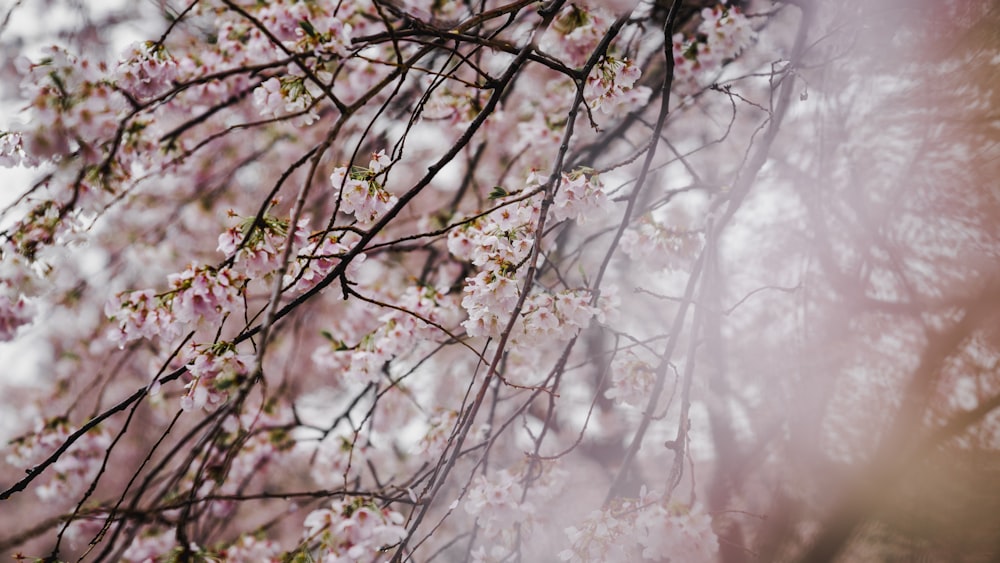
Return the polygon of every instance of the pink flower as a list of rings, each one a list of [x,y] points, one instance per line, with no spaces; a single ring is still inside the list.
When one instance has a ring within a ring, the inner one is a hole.
[[[126,51],[125,58],[119,63],[116,73],[118,85],[131,93],[138,98],[146,98],[154,96],[169,89],[178,72],[178,66],[176,62],[162,46],[157,46],[152,42],[132,44]]]
[[[350,251],[359,238],[356,234],[350,233],[339,237],[332,235],[328,235],[317,241],[303,245],[296,258],[290,265],[285,278],[285,284],[294,284],[292,290],[296,292],[305,292],[321,282],[336,266],[340,261],[340,257]],[[360,267],[366,259],[366,255],[361,253],[353,257],[346,274],[353,276],[357,274]]]
[[[279,561],[283,550],[277,542],[267,539],[258,538],[253,535],[244,534],[235,542],[224,549],[219,555],[228,563],[254,563]]]
[[[655,375],[654,368],[648,363],[642,360],[634,353],[630,351],[614,359],[612,366],[612,386],[605,392],[605,396],[619,404],[626,404],[643,409],[649,400],[649,395],[655,383]]]
[[[43,502],[59,502],[72,498],[86,489],[99,471],[112,439],[110,432],[106,428],[98,427],[84,434],[65,452],[53,464],[42,485],[34,489],[37,495]],[[65,419],[60,418],[47,421],[37,421],[34,432],[12,442],[10,452],[6,458],[8,463],[27,470],[42,462],[58,449],[76,429]]]
[[[22,295],[12,296],[8,294],[6,284],[0,284],[0,329],[0,342],[13,340],[17,333],[19,328],[32,322],[35,313],[34,306]]]
[[[541,45],[543,49],[566,62],[569,66],[576,67],[583,65],[613,21],[611,15],[601,8],[591,9],[573,4],[567,4],[556,17],[552,25],[542,37]]]
[[[242,280],[230,267],[217,270],[203,267],[191,266],[184,271],[167,276],[172,292],[172,311],[177,322],[196,324],[200,322],[212,323],[220,319],[224,313],[236,306],[240,290],[237,284]]]
[[[173,314],[168,301],[155,294],[153,289],[122,293],[107,302],[104,313],[111,319],[118,322],[117,330],[110,331],[108,337],[121,348],[128,342],[141,338],[151,339],[162,334],[169,340],[177,333]]]
[[[23,138],[21,133],[15,132],[6,132],[0,131],[0,167],[7,168],[22,165],[29,166],[33,166],[38,163],[28,155],[25,151]]]
[[[555,220],[573,219],[580,223],[585,223],[588,217],[599,217],[604,213],[608,200],[598,176],[594,174],[588,176],[583,170],[569,174],[563,174],[562,181],[554,199],[551,211]]]
[[[176,530],[172,528],[164,530],[147,527],[138,534],[122,555],[122,560],[132,563],[150,563],[158,561],[176,546]]]
[[[329,509],[318,509],[307,515],[304,524],[304,540],[310,543],[318,541],[318,550],[324,561],[387,561],[389,556],[381,548],[396,544],[406,536],[406,529],[400,525],[405,521],[403,515],[393,510],[380,508],[371,500],[357,497],[352,499],[333,500]]]
[[[585,98],[593,109],[609,114],[619,114],[634,109],[647,100],[651,92],[649,88],[644,87],[637,89],[633,87],[641,74],[640,68],[630,60],[611,57],[605,57],[593,70],[587,79],[584,91]]]
[[[379,174],[391,164],[391,159],[385,154],[385,150],[382,149],[377,152],[372,154],[368,169],[374,174]]]
[[[252,355],[238,354],[232,346],[222,344],[203,349],[196,346],[192,348],[196,354],[193,361],[187,366],[189,380],[185,387],[186,393],[181,400],[181,409],[188,411],[213,408],[223,402],[228,396],[228,389],[238,386],[248,374],[254,360]]]
[[[340,190],[341,204],[341,211],[355,216],[362,227],[369,226],[376,222],[398,202],[398,198],[388,192],[374,180],[375,172],[371,169],[366,169],[349,173],[346,167],[337,167],[330,177],[331,184],[336,190]],[[380,170],[385,158],[372,161]]]
[[[492,538],[513,527],[516,522],[524,523],[532,517],[535,509],[531,503],[520,501],[524,489],[507,470],[497,471],[491,479],[480,474],[475,479],[469,489],[463,508],[469,515],[477,517],[477,523],[482,527],[485,538]]]

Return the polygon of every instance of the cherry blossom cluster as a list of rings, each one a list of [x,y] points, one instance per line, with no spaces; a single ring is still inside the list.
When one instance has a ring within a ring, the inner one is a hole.
[[[334,500],[329,507],[313,511],[306,518],[304,523],[305,531],[303,544],[314,560],[332,563],[344,563],[356,561],[385,561],[389,560],[388,549],[399,542],[406,534],[403,515],[391,509],[379,507],[373,500],[360,497]]]
[[[650,88],[645,86],[634,87],[635,83],[641,76],[641,70],[634,62],[626,58],[620,59],[609,56],[603,58],[587,78],[584,91],[584,96],[591,108],[607,114],[616,115],[643,105],[648,99],[652,92]]]
[[[241,291],[242,277],[230,268],[218,268],[191,265],[184,271],[167,276],[170,288],[167,294],[171,301],[171,307],[174,320],[188,326],[197,326],[201,323],[213,324],[229,312],[236,309]]]
[[[282,50],[270,43],[260,30],[239,19],[225,18],[219,26],[232,43],[235,51],[248,51],[248,56],[256,60],[267,59],[266,53],[270,53],[272,58],[284,55],[282,51],[299,53],[302,57],[297,62],[288,64],[282,73],[268,77],[253,91],[253,100],[261,116],[279,118],[291,115],[299,116],[298,125],[310,125],[320,118],[320,103],[324,97],[331,93],[346,99],[353,99],[371,85],[371,79],[381,74],[368,63],[353,59],[340,61],[352,51],[351,40],[353,35],[366,33],[371,27],[371,20],[378,15],[372,3],[362,2],[332,4],[281,1],[260,4],[251,8],[256,17],[281,44]],[[352,67],[350,84],[334,84],[333,75],[330,71],[335,60]],[[308,72],[302,66],[303,58],[311,58]]]
[[[355,216],[360,226],[365,227],[372,225],[398,203],[398,198],[390,193],[376,180],[387,168],[391,162],[385,150],[372,154],[368,168],[352,167],[350,171],[345,167],[337,167],[330,177],[331,185],[340,192],[341,211]]]
[[[151,339],[164,333],[169,341],[176,337],[176,326],[173,321],[173,317],[167,305],[167,301],[152,290],[140,290],[121,294],[115,298],[109,300],[105,308],[105,314],[111,319],[119,322],[118,330],[109,332],[109,338],[115,342],[121,347],[130,341],[142,338]]]
[[[422,108],[421,115],[422,120],[433,121],[450,124],[456,131],[464,130],[475,116],[473,94],[461,89],[456,90],[444,85],[438,85],[433,91]]]
[[[278,1],[260,6],[257,16],[270,32],[279,39],[285,48],[300,53],[312,53],[318,57],[345,56],[350,49],[350,40],[352,33],[352,26],[334,15],[334,6],[321,3]]]
[[[102,156],[102,146],[112,140],[128,107],[127,100],[107,77],[107,69],[104,63],[95,64],[91,59],[80,59],[57,47],[47,48],[42,59],[35,64],[23,58],[17,61],[23,76],[21,87],[23,99],[28,100],[34,123],[43,124],[21,132],[23,148],[35,161],[64,158],[79,150],[79,156],[91,163],[97,163]]]
[[[599,8],[593,9],[569,2],[556,17],[552,25],[542,37],[541,45],[544,50],[573,67],[582,66],[594,51],[613,21],[613,17],[605,10]]]
[[[149,563],[157,561],[164,556],[172,554],[177,546],[176,529],[150,526],[142,529],[121,555],[123,561],[130,563]],[[196,553],[200,551],[197,545],[191,545],[192,550]]]
[[[571,546],[559,553],[560,560],[574,563],[614,561],[681,561],[698,563],[715,561],[718,553],[718,540],[711,526],[711,517],[697,505],[693,507],[664,503],[655,492],[648,492],[644,486],[638,499],[620,499],[607,508],[593,512],[579,525],[565,529]]]
[[[521,502],[525,492],[522,484],[508,470],[499,470],[490,478],[482,474],[477,476],[471,485],[463,506],[468,514],[477,518],[477,522],[486,538],[492,538],[505,531],[512,531],[517,523],[528,523],[536,509],[531,502]]]
[[[620,404],[626,404],[638,407],[643,407],[647,404],[655,382],[655,372],[653,366],[639,358],[637,354],[631,350],[616,358],[612,364],[612,383],[610,388],[606,390],[605,396]]]
[[[702,244],[702,234],[697,231],[673,228],[669,227],[650,217],[644,217],[634,226],[625,231],[621,239],[620,249],[638,264],[651,271],[666,269],[678,269],[687,267]]]
[[[542,86],[542,95],[527,97],[515,108],[510,112],[518,117],[515,140],[512,149],[519,153],[523,152],[530,157],[533,154],[548,154],[553,150],[557,150],[562,140],[566,121],[560,117],[565,114],[576,94],[576,87],[570,79],[549,81]],[[545,161],[529,160],[529,165],[539,167],[547,165]]]
[[[416,350],[419,344],[448,338],[437,327],[452,325],[455,321],[456,300],[439,289],[413,286],[408,288],[396,301],[395,308],[378,317],[378,327],[363,336],[357,344],[349,347],[341,340],[331,338],[331,344],[318,349],[314,357],[315,361],[340,373],[338,377],[345,381],[365,384],[378,382],[382,376],[382,367],[397,356]]]
[[[0,167],[7,168],[21,165],[32,166],[36,164],[25,151],[23,137],[21,133],[12,131],[8,132],[0,131]]]
[[[58,242],[68,242],[81,227],[78,215],[64,213],[60,206],[50,201],[46,201],[35,206],[12,228],[8,238],[9,244],[4,245],[5,259],[16,263],[5,266],[9,279],[21,278],[22,283],[30,279],[36,279],[40,276],[30,273],[30,268],[24,268],[27,264],[41,262],[40,258],[46,249]]]
[[[480,336],[499,337],[505,326],[505,321],[513,312],[519,299],[520,292],[515,277],[501,272],[484,271],[474,277],[468,279],[464,290],[466,294],[461,303],[470,316],[463,324],[468,335],[474,337]]]
[[[485,542],[471,553],[474,561],[499,562],[508,559],[516,546],[516,536],[518,532],[530,536],[532,528],[544,518],[538,508],[556,497],[564,490],[567,473],[553,462],[537,462],[533,463],[522,463],[514,470],[502,469],[489,476],[482,474],[477,475],[470,485],[462,505],[467,514],[476,518],[476,522]]]
[[[315,56],[325,62],[331,58],[345,55],[349,49],[351,36],[360,21],[362,33],[364,17],[374,12],[371,6],[362,7],[365,3],[352,2],[337,10],[338,5],[280,0],[275,2],[251,4],[245,7],[281,45],[276,44],[257,26],[233,11],[221,10],[213,21],[220,43],[220,52],[229,62],[237,65],[247,61],[272,60],[288,52]],[[203,10],[210,13],[211,8],[207,5]]]
[[[326,67],[350,52],[352,34],[369,32],[378,15],[371,2],[329,3],[283,1],[247,4],[244,8],[281,44],[277,46],[257,25],[231,10],[218,10],[209,3],[200,3],[194,9],[218,39],[215,48],[178,60],[181,78],[229,71],[234,68],[287,58],[288,53],[294,53],[311,69],[308,74],[300,63],[283,65],[281,70],[268,70],[258,82],[251,82],[245,74],[238,74],[225,80],[211,81],[188,89],[186,93],[190,103],[196,105],[217,103],[248,88],[254,89],[252,99],[258,115],[269,118],[283,118],[292,115],[297,116],[296,125],[310,125],[319,118],[321,111],[319,104],[330,88],[336,88],[342,97],[353,98],[369,84],[371,66],[366,62],[347,62],[357,71],[366,68],[366,72],[352,72],[350,84],[331,85],[332,75]]]
[[[537,219],[540,210],[537,198],[511,200],[509,204],[503,205],[476,221],[455,229],[449,233],[448,248],[457,259],[469,261],[482,269],[476,275],[466,278],[462,306],[468,314],[468,319],[462,323],[469,336],[499,336],[515,308],[520,296],[517,271],[530,256]]]
[[[699,32],[705,35],[707,44],[715,59],[714,64],[719,65],[727,59],[737,56],[745,49],[751,45],[755,37],[755,33],[748,18],[743,14],[739,7],[729,7],[722,5],[718,5],[712,8],[706,8],[701,11],[702,22],[699,26]]]
[[[82,435],[51,467],[45,483],[35,489],[37,495],[43,502],[59,502],[74,498],[88,487],[100,470],[112,440],[110,432],[105,427],[98,427]],[[45,422],[40,421],[36,424],[34,432],[11,442],[6,460],[10,464],[28,471],[46,459],[58,449],[76,429],[64,417]]]
[[[134,44],[126,50],[125,57],[119,64],[115,72],[115,78],[116,84],[137,99],[143,99],[153,97],[170,89],[178,75],[178,63],[167,51],[163,46],[149,41]]]
[[[698,28],[698,35],[694,37],[686,37],[682,34],[674,34],[673,39],[674,77],[675,88],[681,93],[690,94],[709,84],[717,75],[725,62],[738,56],[755,39],[755,33],[748,19],[739,8],[720,5],[713,8],[704,8],[701,13],[702,21]]]
[[[255,89],[253,95],[254,102],[263,117],[283,117],[291,115],[301,115],[299,122],[302,125],[309,125],[315,122],[320,116],[315,109],[317,100],[321,99],[323,94],[322,86],[310,78],[288,74],[280,78],[272,77]],[[330,81],[331,75],[326,72],[319,72],[316,77],[322,81]],[[291,72],[295,67],[289,67]]]
[[[352,249],[359,238],[357,234],[352,232],[348,232],[340,235],[329,234],[319,237],[311,242],[302,244],[301,248],[294,261],[290,264],[284,281],[294,291],[298,293],[308,291],[320,282],[339,264],[341,257]],[[356,275],[361,265],[367,258],[366,253],[358,253],[352,260],[346,269],[346,275],[351,276]]]
[[[609,55],[602,56],[588,76],[584,84],[584,98],[590,108],[612,116],[619,116],[644,106],[653,91],[645,86],[634,86],[641,75],[638,65],[627,57]],[[614,19],[604,8],[580,6],[572,3],[566,5],[543,36],[541,44],[546,51],[571,67],[579,67],[586,63]],[[544,116],[549,113],[545,111],[522,122],[520,128],[531,131],[532,135],[545,135],[552,128],[550,123],[546,127]],[[571,81],[556,81],[557,89],[563,91],[563,99],[572,99],[575,87]],[[531,142],[532,136],[523,136],[521,142]]]
[[[280,561],[283,551],[277,542],[257,534],[242,534],[238,540],[218,551],[217,556],[223,561],[235,563],[246,563]]]
[[[588,290],[576,290],[570,289],[555,293],[545,292],[534,293],[526,300],[522,310],[521,321],[516,325],[512,336],[513,342],[523,349],[537,347],[540,342],[563,342],[577,335],[580,330],[587,328],[599,310],[591,306],[592,296]]]
[[[594,170],[587,168],[581,168],[568,173],[564,173],[559,189],[554,198],[550,212],[555,220],[559,221],[568,219],[583,224],[593,219],[597,219],[603,216],[609,204],[609,200],[599,177]]]
[[[181,408],[186,411],[205,409],[210,410],[222,403],[228,396],[228,392],[242,383],[248,375],[254,360],[253,356],[237,353],[235,347],[230,343],[222,342],[209,347],[195,345],[187,352],[195,357],[187,366],[187,374],[188,381],[185,387],[186,392],[181,401]]]
[[[182,272],[171,274],[168,278],[170,289],[162,293],[155,293],[152,289],[121,293],[106,303],[105,314],[111,319],[119,325],[109,333],[109,337],[120,346],[137,339],[161,336],[170,341],[177,337],[184,328],[210,324],[219,320],[236,306],[242,290],[243,278],[232,269],[192,265]]]
[[[34,307],[24,295],[17,292],[7,283],[0,283],[0,342],[10,341],[15,337],[19,328],[30,323],[35,315]]]
[[[243,534],[235,542],[208,550],[194,542],[188,542],[187,551],[199,560],[210,561],[224,561],[228,563],[244,563],[275,562],[282,561],[283,551],[278,543],[259,534]],[[182,550],[178,541],[176,528],[164,525],[145,525],[134,531],[133,539],[122,552],[118,560],[129,563],[152,563],[178,557]],[[72,545],[77,546],[83,545],[104,533],[111,533],[120,529],[122,525],[119,521],[106,524],[108,514],[98,512],[72,521],[66,531],[66,536]],[[102,531],[107,524],[107,532]]]
[[[469,336],[499,336],[520,298],[519,271],[531,254],[540,207],[537,196],[519,199],[509,196],[497,198],[501,205],[483,217],[452,230],[448,237],[448,247],[453,256],[482,268],[476,275],[466,278],[462,306],[468,314],[468,319],[462,323]],[[541,342],[547,338],[568,339],[587,326],[597,310],[590,306],[590,292],[569,289],[555,293],[540,291],[528,296],[514,333],[514,341],[522,343]],[[572,219],[582,223],[605,207],[607,199],[597,175],[587,169],[562,174],[562,183],[549,210],[555,220]],[[533,171],[526,182],[528,190],[537,189],[541,182]]]
[[[247,278],[252,279],[265,278],[280,268],[281,252],[289,241],[289,226],[287,221],[265,214],[258,225],[255,217],[244,218],[236,225],[223,232],[218,239],[218,250],[238,265]],[[291,235],[292,248],[305,248],[308,232],[308,219],[301,219]]]
[[[453,410],[439,410],[426,421],[427,429],[416,448],[419,455],[428,459],[436,459],[447,449],[451,433],[458,419],[458,413]]]

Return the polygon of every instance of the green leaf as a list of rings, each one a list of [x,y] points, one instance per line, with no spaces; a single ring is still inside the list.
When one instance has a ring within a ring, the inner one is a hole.
[[[489,199],[493,200],[501,198],[510,194],[501,186],[494,186],[489,194]]]
[[[335,338],[332,333],[326,330],[322,330],[321,335],[331,342],[334,346],[334,349],[338,351],[348,350],[349,349],[343,341]]]
[[[314,39],[318,36],[318,34],[312,25],[306,20],[299,21],[299,25],[306,33],[310,37]]]

